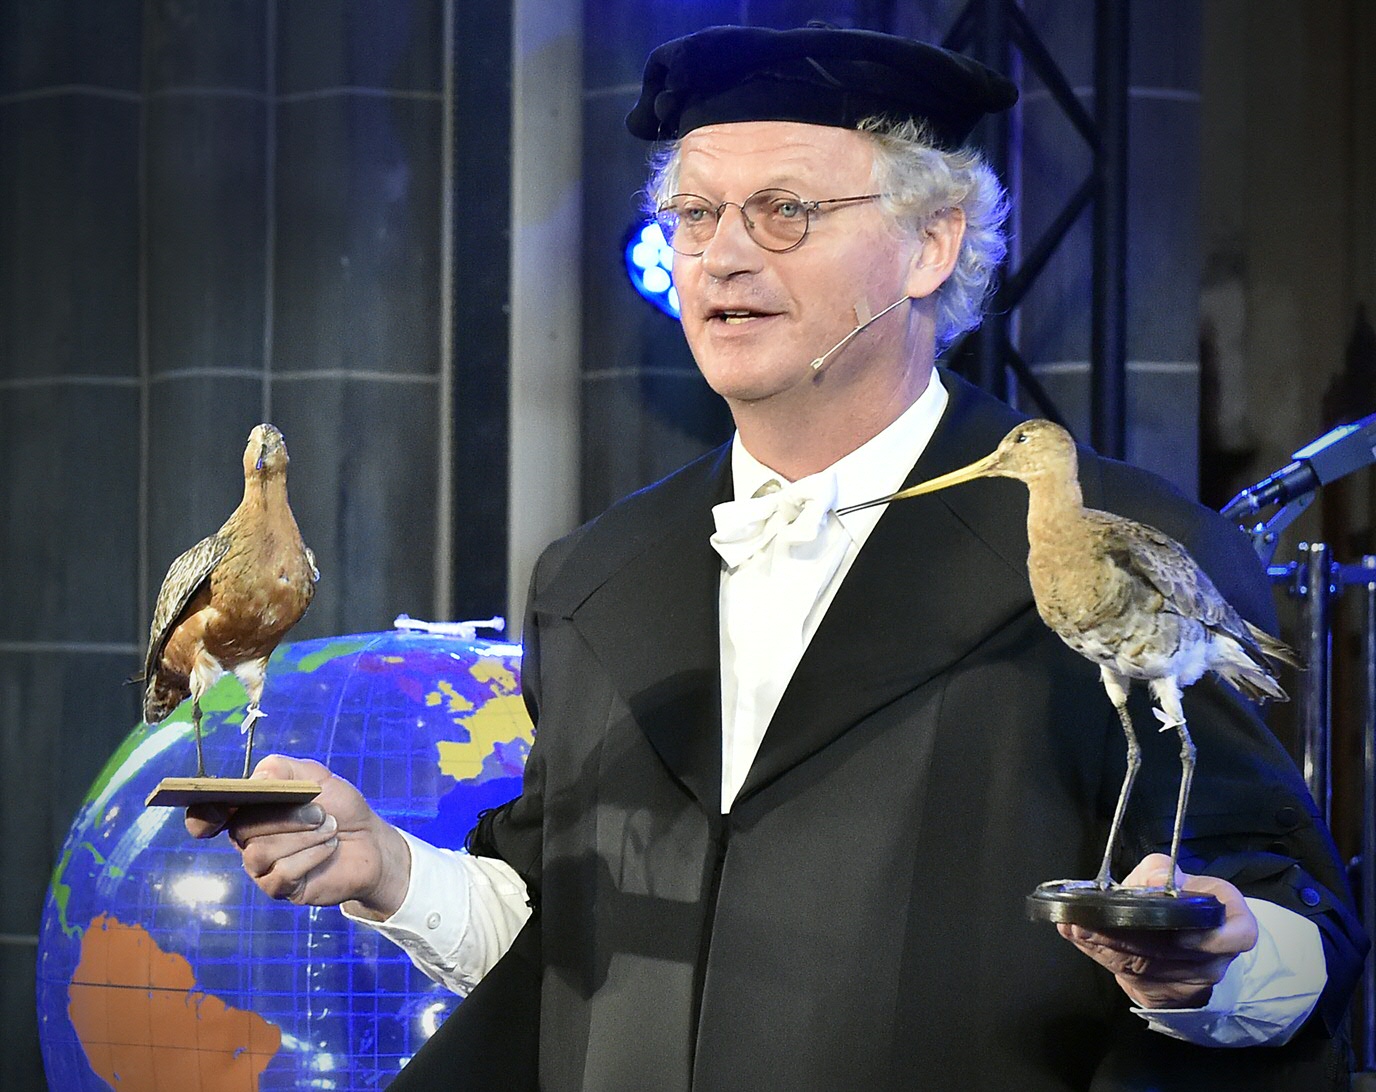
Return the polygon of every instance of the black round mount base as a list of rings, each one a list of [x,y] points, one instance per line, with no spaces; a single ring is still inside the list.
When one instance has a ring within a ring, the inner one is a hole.
[[[1162,887],[1118,887],[1101,888],[1092,880],[1061,880],[1041,884],[1026,898],[1026,913],[1031,920],[1071,924],[1093,929],[1127,929],[1176,930],[1216,928],[1224,922],[1225,909],[1214,896],[1183,892],[1172,894]]]

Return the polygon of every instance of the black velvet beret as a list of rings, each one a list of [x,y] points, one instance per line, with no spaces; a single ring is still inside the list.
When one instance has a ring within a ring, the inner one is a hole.
[[[736,26],[714,26],[665,43],[651,53],[646,64],[640,98],[626,118],[627,129],[637,137],[651,141],[675,139],[700,126],[726,122],[784,120],[851,128],[868,116],[925,122],[938,145],[958,148],[985,114],[1010,108],[1019,96],[1012,82],[975,61],[939,47],[883,33],[813,24],[805,28],[786,30]]]

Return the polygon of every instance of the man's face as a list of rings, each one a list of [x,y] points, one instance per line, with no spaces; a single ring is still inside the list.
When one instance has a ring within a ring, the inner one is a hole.
[[[860,384],[893,385],[907,362],[902,344],[908,326],[900,313],[882,319],[831,360],[820,384],[808,364],[836,344],[857,325],[857,316],[870,317],[906,293],[906,275],[921,242],[891,226],[874,201],[827,207],[812,215],[809,235],[798,248],[782,253],[767,252],[748,236],[738,207],[724,208],[715,236],[700,257],[675,256],[674,277],[680,296],[684,332],[708,385],[734,405],[821,397]],[[791,122],[745,122],[702,127],[682,139],[678,192],[698,194],[715,206],[724,201],[741,202],[761,188],[785,188],[810,201],[873,193],[871,145],[859,132]]]

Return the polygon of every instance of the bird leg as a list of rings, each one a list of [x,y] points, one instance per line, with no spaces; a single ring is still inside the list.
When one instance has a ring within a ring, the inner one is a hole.
[[[1181,690],[1172,678],[1154,679],[1149,686],[1160,707],[1153,712],[1162,723],[1161,732],[1174,728],[1180,736],[1182,773],[1170,849],[1170,872],[1165,886],[1167,894],[1177,897],[1179,890],[1176,881],[1177,864],[1184,819],[1195,767],[1196,749],[1187,729],[1181,701]]]
[[[241,733],[247,733],[243,777],[248,778],[251,770],[255,722],[265,715],[259,707],[265,681],[267,656],[257,659],[244,662],[234,668],[234,672],[244,686],[249,700],[246,715],[241,727]]]
[[[266,715],[259,707],[256,700],[249,705],[245,719],[241,727],[241,732],[247,732],[247,739],[243,777],[248,778],[250,774],[255,722]]]
[[[199,702],[199,695],[193,695],[192,716],[195,733],[197,760],[197,777],[206,777],[206,771],[203,754],[201,727],[202,712]]]
[[[1112,885],[1110,867],[1122,820],[1141,761],[1141,752],[1127,708],[1127,679],[1105,665],[1101,665],[1101,681],[1119,716],[1127,741],[1127,766],[1124,780],[1121,787],[1102,862],[1095,884],[1101,890],[1105,890]]]

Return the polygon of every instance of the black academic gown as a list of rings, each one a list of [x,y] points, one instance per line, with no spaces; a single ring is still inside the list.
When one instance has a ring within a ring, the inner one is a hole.
[[[1187,1046],[1146,1030],[1108,974],[1023,912],[1024,897],[1039,881],[1094,875],[1124,767],[1124,740],[1095,668],[1065,647],[1037,618],[1026,573],[1026,489],[1016,481],[986,480],[890,506],[845,579],[786,691],[730,815],[720,815],[719,561],[709,545],[712,505],[731,496],[725,448],[617,505],[546,552],[535,571],[522,684],[538,728],[521,798],[487,816],[472,837],[474,851],[507,859],[526,879],[540,912],[492,990],[510,1023],[534,1041],[534,984],[539,978],[539,1086],[552,1092],[940,1089],[1058,1092],[1071,1089],[1319,1089],[1339,1086],[1332,1040],[1366,944],[1351,915],[1340,864],[1292,762],[1245,705],[1210,681],[1190,688],[1185,705],[1200,757],[1181,861],[1317,920],[1324,935],[1330,982],[1319,1011],[1289,1048],[1220,1051]],[[1270,620],[1269,592],[1244,537],[1149,474],[1084,454],[1080,473],[1087,503],[1148,521],[1183,541],[1245,615]],[[1179,770],[1176,736],[1159,736],[1142,695],[1131,706],[1146,751],[1118,868],[1168,844]],[[909,481],[926,479],[987,455],[1018,417],[949,373],[950,406]],[[522,1048],[469,1042],[443,1063],[458,1087],[522,1088]],[[478,1028],[493,1010],[475,997],[458,1010]],[[465,1081],[485,1065],[508,1069],[505,1082]]]

